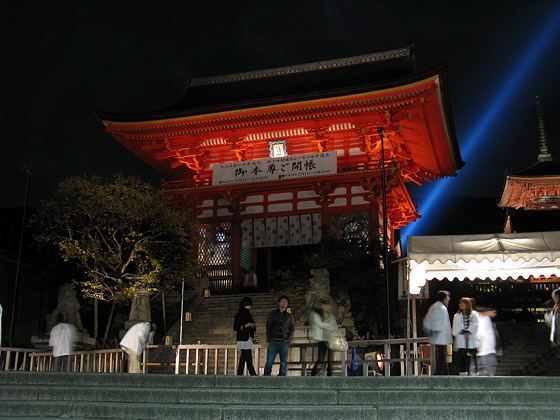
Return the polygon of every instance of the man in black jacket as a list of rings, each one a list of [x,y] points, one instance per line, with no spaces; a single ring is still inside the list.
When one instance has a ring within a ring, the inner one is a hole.
[[[264,376],[270,376],[273,364],[277,354],[280,353],[280,368],[278,376],[287,376],[287,364],[289,352],[289,346],[294,334],[294,322],[292,314],[288,312],[289,300],[285,295],[278,298],[278,308],[270,313],[267,319],[266,329],[268,345],[267,354],[267,360],[264,371]]]

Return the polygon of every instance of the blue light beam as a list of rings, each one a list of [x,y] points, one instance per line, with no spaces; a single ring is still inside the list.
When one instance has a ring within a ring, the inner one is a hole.
[[[518,66],[498,91],[495,97],[487,107],[461,146],[461,154],[467,162],[473,150],[476,150],[482,139],[488,137],[489,129],[495,119],[507,106],[513,94],[532,69],[536,67],[538,60],[548,45],[555,37],[560,27],[560,7],[558,7],[530,45],[529,49],[522,57]],[[437,215],[436,209],[431,210],[436,204],[440,204],[439,211],[443,207],[439,199],[444,191],[457,179],[451,177],[436,181],[428,187],[425,200],[419,206],[419,213],[423,215],[421,219],[401,229],[402,246],[406,246],[407,237],[416,234],[422,227],[424,232],[429,228],[429,224]]]

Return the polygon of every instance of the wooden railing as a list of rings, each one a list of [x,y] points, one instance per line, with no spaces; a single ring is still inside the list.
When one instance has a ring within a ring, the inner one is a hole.
[[[69,362],[69,372],[86,372],[109,373],[124,372],[124,359],[125,353],[120,349],[108,349],[104,350],[77,351],[70,355]],[[52,352],[37,352],[30,355],[30,366],[29,370],[34,371],[53,371],[53,361]]]
[[[417,376],[423,374],[430,375],[433,362],[427,354],[434,354],[421,349],[429,349],[428,337],[412,339],[370,340],[351,341],[347,352],[335,353],[334,365],[343,377],[352,374],[363,376],[374,375],[391,376],[391,372],[397,370],[399,375]],[[198,375],[235,375],[240,354],[235,344],[223,345],[192,344],[175,346],[159,346],[175,353],[175,361],[167,364],[173,368],[175,374]],[[119,348],[105,350],[77,351],[70,356],[68,369],[72,372],[90,372],[107,373],[124,372],[125,352]],[[0,348],[0,370],[53,371],[52,353],[32,349]],[[312,343],[292,343],[291,348],[288,368],[294,375],[307,376],[316,359],[317,345]],[[149,362],[148,352],[158,346],[146,346],[142,359],[142,371],[147,374],[152,366],[163,366],[159,363]],[[261,358],[264,347],[255,344],[253,358],[256,372],[262,373]],[[378,360],[366,357],[377,353],[383,356]],[[357,360],[353,360],[354,348],[357,354]]]
[[[196,345],[180,345],[176,347],[175,370],[175,374],[229,375],[235,375],[237,371],[237,362],[239,358],[239,352],[236,344],[228,345],[210,345],[198,344]],[[253,358],[255,370],[259,373],[260,367],[260,358],[261,346],[255,344]]]
[[[38,351],[37,349],[13,348],[5,347],[0,347],[0,371],[7,370],[20,370],[24,371],[29,370],[30,362],[30,356],[34,353]]]
[[[351,341],[347,352],[336,353],[334,365],[339,366],[341,376],[347,376],[349,372],[365,376],[372,374],[391,376],[391,369],[395,370],[397,363],[400,376],[417,376],[421,374],[431,374],[432,361],[429,356],[425,358],[421,349],[429,347],[429,337],[410,339],[372,340]],[[175,374],[230,375],[236,374],[236,368],[239,355],[236,345],[181,345],[176,347]],[[288,370],[292,371],[298,371],[299,375],[306,376],[316,359],[317,345],[312,343],[292,343],[290,347],[290,358],[288,362]],[[260,354],[264,347],[255,344],[253,358],[255,370],[262,372],[260,368]],[[382,356],[382,360],[367,359],[365,355],[379,352]],[[355,348],[359,354],[356,360],[352,360]],[[382,367],[374,367],[378,362]],[[348,369],[357,366],[357,370]],[[433,353],[426,350],[427,354]]]
[[[369,376],[370,372],[375,375],[391,376],[392,369],[399,367],[400,376],[418,376],[424,374],[431,375],[431,367],[434,363],[433,356],[434,352],[430,351],[429,337],[420,337],[422,338],[371,340],[361,340],[349,342],[349,348],[347,354],[344,354],[342,366],[343,376],[348,371],[347,367],[349,363],[358,365],[358,372],[365,376]],[[380,360],[368,359],[364,358],[352,361],[353,351],[355,349],[360,352],[364,351],[364,356],[369,353],[379,353],[384,357]],[[379,362],[383,366],[377,368],[373,366]],[[347,359],[350,354],[350,360]]]

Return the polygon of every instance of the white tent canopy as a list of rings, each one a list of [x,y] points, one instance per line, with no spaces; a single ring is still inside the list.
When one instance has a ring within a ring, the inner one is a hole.
[[[560,232],[535,232],[531,233],[461,235],[439,236],[409,236],[407,248],[409,264],[409,289],[411,294],[418,294],[427,280],[447,278],[451,280],[456,278],[460,280],[478,278],[495,280],[499,278],[505,279],[509,277],[519,278],[560,275]]]

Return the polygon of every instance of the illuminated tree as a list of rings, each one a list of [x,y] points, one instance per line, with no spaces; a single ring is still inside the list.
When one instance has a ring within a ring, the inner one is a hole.
[[[171,206],[168,197],[150,185],[142,182],[137,178],[118,175],[109,180],[98,177],[69,177],[59,184],[52,200],[46,203],[38,218],[39,240],[56,244],[64,261],[74,261],[85,270],[84,280],[77,281],[84,296],[106,301],[116,302],[131,299],[137,289],[145,289],[154,291],[168,289],[182,280],[195,278],[199,271],[196,241],[197,223],[193,216],[175,209]]]

